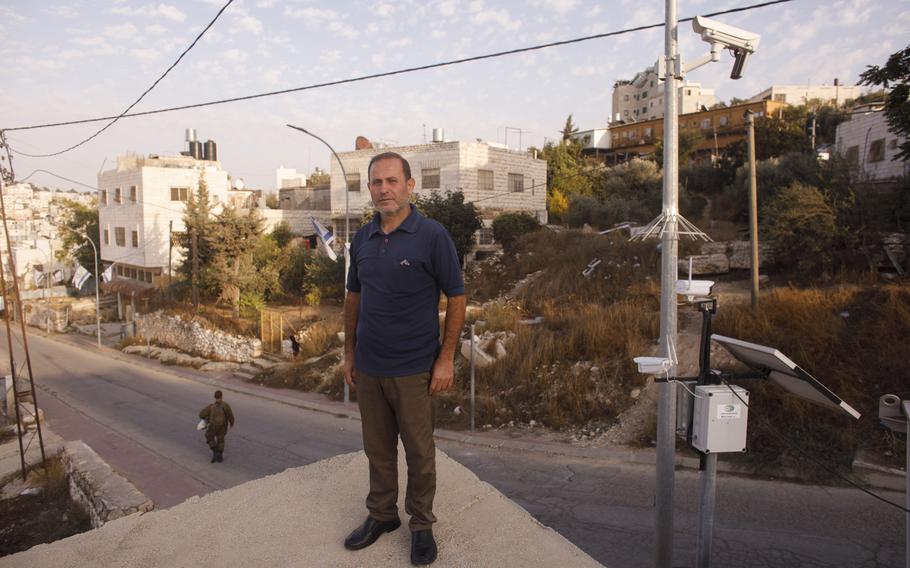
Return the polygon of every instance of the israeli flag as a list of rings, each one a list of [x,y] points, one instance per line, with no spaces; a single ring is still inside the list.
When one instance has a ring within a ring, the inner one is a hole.
[[[76,289],[81,290],[83,286],[87,280],[92,274],[89,272],[80,265],[77,265],[77,268],[73,277],[72,282]]]
[[[63,270],[57,269],[59,270],[54,271],[53,274],[53,281],[52,281],[54,284],[62,282],[65,278]]]
[[[35,270],[34,273],[34,281],[35,287],[40,287],[45,277],[45,275],[42,271]]]
[[[113,268],[115,263],[112,263],[109,267],[102,272],[102,280],[106,283],[111,281],[113,276]]]
[[[337,262],[337,255],[330,245],[334,242],[334,235],[313,217],[310,217],[320,242],[324,251],[330,259]]]

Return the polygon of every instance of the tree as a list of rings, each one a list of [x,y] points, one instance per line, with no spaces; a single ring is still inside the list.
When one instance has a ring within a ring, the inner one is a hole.
[[[557,191],[567,198],[575,194],[591,195],[594,186],[593,181],[597,171],[596,166],[587,163],[582,155],[578,144],[564,142],[559,144],[547,143],[539,153],[540,158],[547,161],[547,190],[548,200]]]
[[[325,186],[330,186],[331,177],[329,173],[318,169],[307,178],[306,184],[310,187]]]
[[[271,237],[276,243],[279,248],[284,248],[295,236],[288,222],[282,221],[275,225],[275,226],[270,234]]]
[[[539,230],[541,226],[538,220],[533,216],[524,212],[502,213],[494,219],[492,225],[494,239],[501,244],[505,250],[511,250],[518,238],[525,234]]]
[[[184,212],[184,221],[185,231],[174,235],[175,244],[183,250],[183,259],[177,270],[191,286],[191,292],[194,305],[198,305],[200,294],[206,296],[219,293],[216,285],[203,273],[203,268],[209,265],[214,255],[213,244],[214,222],[211,216],[211,204],[204,174],[201,171],[196,191],[189,193]]]
[[[101,267],[98,211],[97,207],[91,207],[72,200],[63,200],[63,206],[62,221],[59,227],[59,231],[63,244],[63,249],[56,252],[57,260],[64,260],[69,257],[74,259],[86,269],[93,270],[96,260]],[[87,236],[96,245],[94,250],[85,241]],[[95,250],[99,251],[99,258],[95,259]]]
[[[266,195],[265,202],[266,208],[273,209],[280,209],[279,198],[277,192],[273,192]]]
[[[578,128],[573,122],[572,118],[572,114],[570,114],[567,119],[563,129],[561,132],[563,142],[569,142],[573,140],[572,136],[578,132]]]
[[[424,215],[441,223],[448,231],[453,239],[459,260],[463,260],[474,244],[474,234],[482,227],[482,222],[476,207],[473,203],[465,203],[463,192],[447,192],[443,195],[436,191],[425,197],[415,196],[415,204]]]
[[[678,137],[678,160],[680,165],[687,165],[698,149],[699,144],[705,139],[704,135],[699,131],[691,130],[680,130]],[[663,140],[658,138],[655,148],[655,159],[659,167],[663,168],[663,157],[664,153]]]
[[[267,261],[268,257],[275,258],[279,249],[274,241],[270,241],[275,253],[268,255],[254,255],[254,250],[267,248],[267,243],[259,242],[262,231],[262,219],[254,209],[252,215],[241,215],[232,207],[227,207],[217,216],[213,233],[212,246],[213,256],[210,264],[206,268],[206,272],[219,294],[218,300],[227,300],[231,303],[234,318],[240,317],[241,298],[247,294],[251,294],[261,300],[265,289],[279,288],[278,273],[275,269],[273,275],[265,275],[264,270],[272,268]],[[269,286],[268,280],[274,280],[274,286]]]
[[[884,66],[869,66],[867,70],[860,75],[860,84],[871,86],[892,87],[885,104],[885,114],[890,130],[902,139],[899,145],[900,150],[894,160],[910,161],[910,45],[902,50],[890,55]]]
[[[554,188],[547,198],[547,205],[548,215],[551,223],[557,223],[562,221],[568,211],[569,204],[565,195],[558,189]]]

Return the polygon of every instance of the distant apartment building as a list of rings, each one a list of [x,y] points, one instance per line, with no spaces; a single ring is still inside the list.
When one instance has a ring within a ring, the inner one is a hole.
[[[438,137],[436,142],[409,146],[373,148],[338,153],[347,173],[346,181],[336,160],[331,163],[331,216],[335,234],[342,241],[344,237],[345,225],[345,198],[347,193],[349,215],[352,234],[358,228],[364,211],[372,208],[368,185],[368,164],[373,156],[385,151],[396,151],[409,161],[416,184],[415,195],[425,196],[435,192],[463,192],[466,202],[474,202],[484,220],[484,227],[478,236],[479,244],[488,244],[491,238],[491,225],[493,218],[504,212],[527,212],[543,223],[547,223],[546,196],[546,161],[534,157],[527,152],[513,151],[502,145],[485,142],[444,141],[441,131]]]
[[[736,142],[745,139],[745,111],[752,111],[756,117],[769,116],[778,116],[786,104],[766,100],[726,107],[684,114],[679,115],[679,131],[681,135],[687,132],[696,132],[703,135],[697,146],[697,152],[702,155],[718,154],[725,148]],[[657,119],[628,124],[615,124],[610,127],[610,147],[606,155],[615,162],[651,155],[655,152],[657,141],[663,137],[663,119]]]
[[[606,155],[610,149],[611,145],[611,134],[609,128],[600,128],[598,129],[593,129],[576,132],[572,137],[573,141],[582,146],[582,154],[595,156]]]
[[[846,102],[857,99],[862,94],[860,86],[834,84],[836,85],[774,85],[747,100],[753,102],[768,100],[797,106],[806,105],[813,101],[829,104],[834,103],[838,106],[844,106]]]
[[[898,145],[907,139],[890,132],[882,107],[865,106],[854,110],[847,121],[841,123],[837,126],[835,147],[838,154],[848,160],[855,175],[862,180],[880,182],[889,181],[910,174],[910,166],[908,162],[894,159],[899,151]]]
[[[215,209],[231,200],[228,174],[215,159],[198,159],[192,155],[168,156],[127,154],[118,158],[116,168],[98,174],[98,201],[101,244],[99,253],[106,268],[113,262],[115,279],[143,287],[151,287],[157,278],[168,275],[170,234],[185,231],[183,219],[186,202],[191,192],[197,192],[200,177],[205,180],[210,198]],[[170,264],[175,267],[182,259],[181,250],[175,247],[171,252]]]
[[[662,118],[664,114],[664,87],[653,68],[648,68],[636,74],[632,80],[619,80],[614,84],[612,96],[612,110],[611,123],[624,122],[637,122]],[[696,112],[703,107],[710,108],[717,102],[713,89],[702,87],[700,83],[685,81],[678,89],[678,106],[680,114]]]

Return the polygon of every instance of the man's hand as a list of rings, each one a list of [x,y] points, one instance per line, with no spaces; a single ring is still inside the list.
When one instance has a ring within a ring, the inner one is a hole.
[[[346,383],[352,390],[356,390],[356,371],[354,367],[354,357],[352,353],[351,355],[346,355],[343,364],[343,369],[344,379]]]
[[[431,396],[439,392],[445,391],[451,388],[454,380],[454,365],[452,359],[439,358],[435,362],[433,366],[429,391]]]

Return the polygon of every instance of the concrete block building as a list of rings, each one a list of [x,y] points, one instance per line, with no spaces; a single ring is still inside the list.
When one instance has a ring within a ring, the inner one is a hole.
[[[635,122],[662,118],[664,113],[664,87],[652,66],[634,75],[633,80],[620,80],[615,82],[612,95],[612,113],[611,122]],[[710,108],[717,102],[713,89],[702,87],[701,83],[685,81],[678,89],[678,108],[680,114],[698,112],[702,107]]]
[[[192,156],[168,156],[128,154],[118,158],[116,168],[98,174],[98,201],[101,244],[99,253],[105,268],[114,262],[114,275],[117,280],[126,280],[143,287],[151,287],[157,279],[168,274],[170,233],[184,231],[183,217],[186,202],[191,192],[197,192],[200,176],[205,180],[211,200],[216,210],[219,206],[228,202],[230,186],[227,172],[221,169],[220,163],[215,160],[198,159]],[[175,266],[183,259],[179,248],[173,248],[171,265]]]
[[[435,192],[463,192],[466,201],[475,203],[484,221],[485,228],[478,237],[481,244],[490,239],[492,220],[502,212],[527,212],[543,223],[547,223],[546,196],[546,162],[525,152],[511,150],[502,145],[485,142],[444,141],[441,134],[434,133],[435,142],[417,145],[383,148],[371,148],[339,153],[348,177],[344,179],[337,160],[331,160],[331,215],[334,232],[339,241],[344,241],[346,194],[352,234],[360,225],[360,220],[365,210],[372,210],[372,204],[368,187],[368,165],[374,155],[387,151],[394,151],[405,157],[410,163],[413,177],[416,181],[415,192],[419,197]]]

